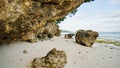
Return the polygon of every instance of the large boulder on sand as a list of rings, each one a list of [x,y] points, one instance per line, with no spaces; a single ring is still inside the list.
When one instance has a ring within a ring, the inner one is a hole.
[[[76,43],[78,43],[85,46],[90,47],[91,47],[94,42],[99,35],[98,32],[90,30],[85,30],[87,31],[82,30],[78,30],[75,37]]]
[[[64,51],[57,51],[55,48],[53,49],[44,57],[40,58],[36,58],[34,59],[32,64],[33,66],[31,67],[36,68],[64,68],[64,67],[67,62],[66,55]]]

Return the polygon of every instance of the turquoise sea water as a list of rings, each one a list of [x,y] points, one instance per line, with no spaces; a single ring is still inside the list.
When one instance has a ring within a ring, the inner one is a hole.
[[[102,39],[106,39],[114,41],[116,41],[120,42],[120,32],[99,32],[99,37],[98,38]]]

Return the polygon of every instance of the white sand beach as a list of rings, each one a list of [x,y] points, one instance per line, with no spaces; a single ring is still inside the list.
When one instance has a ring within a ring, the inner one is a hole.
[[[46,41],[39,41],[35,43],[23,42],[17,42],[12,44],[2,45],[0,47],[0,68],[30,68],[32,60],[35,58],[40,58],[44,56],[51,50],[54,48],[58,49],[56,50],[61,50],[65,51],[65,52],[67,56],[67,63],[64,68],[120,68],[120,48],[109,46],[101,46],[105,44],[100,44],[96,43],[95,42],[94,47],[87,47],[80,45],[76,43],[75,43],[74,39],[65,39],[62,37],[55,37],[51,39]]]

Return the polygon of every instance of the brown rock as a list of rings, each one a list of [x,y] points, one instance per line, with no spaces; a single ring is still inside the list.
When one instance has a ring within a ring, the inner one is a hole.
[[[57,51],[55,48],[51,50],[45,57],[39,58],[35,58],[33,61],[32,66],[33,64],[32,68],[64,68],[64,67],[67,62],[66,55],[64,51]]]
[[[71,34],[65,34],[65,39],[72,39],[72,37],[76,34],[69,33]]]
[[[58,29],[59,27],[57,24],[53,23],[47,23],[47,24],[43,26],[43,27],[39,29],[38,34],[38,36],[37,37],[41,40],[46,40],[55,36],[60,36],[60,30]]]
[[[76,43],[78,43],[85,46],[90,47],[91,47],[94,42],[99,35],[97,34],[99,33],[91,30],[85,30],[87,31],[82,30],[78,30],[76,34],[76,38],[75,36]]]
[[[46,28],[47,23],[50,23],[54,22],[59,19],[64,17],[79,6],[83,3],[89,1],[87,0],[0,0],[0,43],[2,43],[14,41],[20,40],[27,41],[32,41],[30,40],[34,41],[34,39],[36,39],[39,33],[38,34],[39,29],[41,29],[45,26]],[[47,30],[49,34],[49,32],[51,33],[51,29],[54,32],[53,27],[48,27]],[[50,34],[52,35],[53,36],[54,34]],[[60,35],[58,34],[56,34],[56,35]],[[92,0],[88,0],[90,1]]]

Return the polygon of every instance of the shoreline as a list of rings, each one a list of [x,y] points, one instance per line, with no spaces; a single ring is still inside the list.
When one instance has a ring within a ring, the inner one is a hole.
[[[67,56],[67,63],[64,68],[89,68],[87,67],[94,68],[118,68],[120,67],[119,62],[120,64],[120,58],[119,60],[120,54],[120,48],[116,48],[111,46],[105,46],[102,44],[96,44],[96,43],[93,45],[98,45],[100,46],[92,47],[87,47],[80,45],[76,43],[75,43],[74,39],[64,39],[64,37],[55,37],[51,39],[46,41],[39,41],[36,43],[21,42],[17,42],[12,44],[4,45],[0,46],[1,49],[0,50],[0,68],[31,68],[31,62],[32,62],[34,58],[40,58],[44,56],[51,50],[54,48],[58,49],[56,50],[61,50],[65,51],[65,52]],[[26,51],[25,53],[23,52]]]
[[[101,38],[95,40],[96,44],[97,43],[110,44],[112,44],[116,46],[120,46],[120,41],[113,40],[109,39],[99,39]]]

